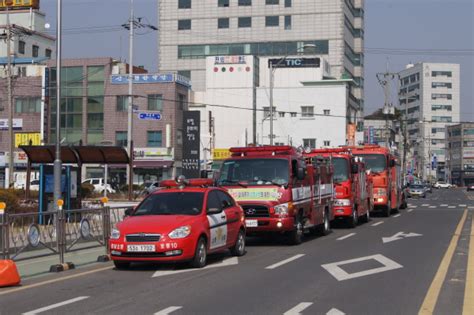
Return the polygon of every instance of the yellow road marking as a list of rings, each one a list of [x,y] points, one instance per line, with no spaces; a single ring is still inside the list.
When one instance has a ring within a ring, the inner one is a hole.
[[[4,291],[0,291],[0,296],[8,294],[33,288],[39,287],[53,283],[59,282],[83,276],[106,270],[112,269],[114,267],[112,266],[102,268],[93,270],[72,275],[55,279],[53,279],[33,284],[18,287]]]
[[[436,305],[441,288],[444,281],[456,247],[461,233],[462,228],[466,220],[467,214],[467,208],[464,212],[462,217],[457,227],[446,252],[442,260],[435,276],[426,295],[422,305],[419,311],[418,315],[432,314]]]
[[[466,315],[470,314],[474,314],[474,218],[474,213],[471,217],[471,227],[469,244],[468,259],[467,271],[466,276],[466,282],[464,298],[463,310],[463,314]]]

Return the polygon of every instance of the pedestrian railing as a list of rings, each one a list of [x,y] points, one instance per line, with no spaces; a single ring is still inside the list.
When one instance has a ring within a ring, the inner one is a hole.
[[[98,247],[104,247],[104,255],[109,254],[108,243],[111,231],[123,218],[127,207],[113,208],[105,206],[100,208],[93,208],[69,210],[58,210],[39,213],[10,214],[0,212],[0,258],[18,261],[54,255],[58,255],[60,263],[64,263],[64,253],[83,250]]]

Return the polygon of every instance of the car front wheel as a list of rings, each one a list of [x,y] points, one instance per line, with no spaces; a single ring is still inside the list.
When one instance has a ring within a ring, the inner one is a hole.
[[[191,266],[194,268],[202,268],[206,265],[207,261],[207,250],[206,243],[203,237],[201,237],[198,241],[197,245],[196,246],[195,254],[193,259],[191,262]]]
[[[233,256],[237,256],[239,257],[244,255],[245,253],[245,232],[242,230],[240,230],[235,244],[234,245],[231,249],[231,253]]]

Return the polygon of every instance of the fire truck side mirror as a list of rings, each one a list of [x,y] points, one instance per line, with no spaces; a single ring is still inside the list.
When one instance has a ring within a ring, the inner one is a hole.
[[[359,168],[358,164],[352,164],[352,170],[351,168],[352,174],[357,174],[359,172]]]
[[[302,180],[304,179],[306,175],[305,168],[301,167],[299,167],[297,168],[297,172],[296,176],[298,180]]]

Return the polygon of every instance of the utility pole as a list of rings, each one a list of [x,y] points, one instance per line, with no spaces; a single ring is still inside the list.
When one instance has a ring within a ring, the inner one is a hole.
[[[385,115],[385,138],[386,148],[390,148],[389,140],[390,130],[389,132],[388,115],[392,112],[393,107],[390,101],[390,92],[391,94],[390,86],[390,82],[396,78],[397,74],[395,73],[390,73],[388,70],[388,63],[387,65],[387,69],[385,73],[377,73],[376,76],[380,84],[384,90],[384,105],[383,112]]]
[[[11,28],[9,16],[9,6],[12,5],[12,1],[8,2],[7,0],[6,12],[7,26],[6,42],[7,46],[7,99],[9,111],[8,127],[10,139],[9,158],[9,173],[8,182],[10,187],[13,187],[14,179],[14,145],[13,122],[13,111],[14,113],[12,94],[12,72],[11,49]]]

